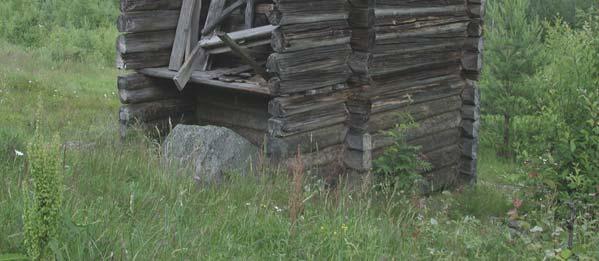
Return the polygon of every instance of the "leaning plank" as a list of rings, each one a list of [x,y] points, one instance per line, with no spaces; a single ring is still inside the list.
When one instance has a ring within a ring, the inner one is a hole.
[[[231,38],[228,34],[222,32],[217,34],[220,39],[237,55],[246,63],[252,67],[256,73],[266,80],[270,80],[270,75],[266,71],[264,67],[256,62],[248,53],[248,52],[241,47],[233,40]]]
[[[205,28],[219,18],[223,12],[224,8],[225,8],[226,0],[211,0],[204,26]],[[210,55],[205,55],[207,56],[202,56],[196,59],[191,65],[192,66],[191,70],[198,69],[202,70],[206,70],[210,69]],[[212,30],[213,32],[209,35],[204,36],[202,32],[201,40],[207,37],[214,37],[216,32],[220,30],[220,25],[218,25]]]
[[[197,45],[193,50],[188,58],[185,62],[180,68],[178,73],[174,77],[173,79],[176,85],[179,90],[183,90],[187,84],[190,79],[192,73],[194,69],[194,63],[196,63],[196,60],[206,60],[208,56],[208,52],[200,45]]]
[[[191,22],[194,10],[196,0],[184,0],[183,3],[180,14],[177,27],[170,59],[169,69],[176,71],[178,71],[183,63],[185,58],[185,50],[187,46],[188,38],[190,36]]]
[[[183,65],[179,70],[179,73],[174,78],[175,83],[180,90],[184,89],[186,84],[188,83],[192,73],[196,67],[198,61],[206,61],[209,54],[206,49],[217,46],[221,46],[225,43],[217,36],[214,38],[202,39],[199,44],[194,49]],[[276,27],[272,26],[264,26],[229,34],[229,37],[234,41],[238,40],[255,39],[259,37],[264,37],[269,36]]]
[[[255,10],[256,0],[247,0],[246,4],[245,15],[245,29],[249,29],[253,27],[255,16]]]
[[[221,12],[219,16],[215,19],[209,21],[207,20],[205,28],[202,31],[202,36],[206,36],[210,34],[215,30],[217,26],[221,25],[222,22],[238,8],[242,6],[242,5],[246,3],[246,0],[238,0],[232,4]]]
[[[201,16],[202,4],[202,0],[195,0],[194,10],[193,10],[192,14],[191,24],[189,32],[189,37],[187,37],[186,50],[185,54],[187,58],[198,43],[199,38],[200,34],[200,26]]]
[[[234,82],[230,83],[216,80],[213,79],[213,75],[209,72],[203,71],[196,71],[191,74],[189,81],[194,83],[223,88],[235,90],[243,92],[259,94],[264,95],[270,95],[269,90],[266,88],[260,86],[256,83],[242,83]],[[176,76],[177,73],[169,70],[166,68],[148,68],[140,70],[141,74],[142,73],[149,76],[161,78],[172,79]]]

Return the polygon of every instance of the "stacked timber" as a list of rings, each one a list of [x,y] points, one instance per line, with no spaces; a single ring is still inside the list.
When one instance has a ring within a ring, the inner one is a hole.
[[[268,106],[271,117],[268,122],[268,147],[271,156],[280,159],[285,159],[299,151],[303,153],[305,158],[311,158],[310,162],[306,162],[308,166],[324,165],[339,159],[345,137],[347,116],[345,103],[349,94],[346,83],[351,74],[348,61],[352,51],[350,46],[351,32],[347,19],[349,12],[346,0],[275,0],[273,9],[268,15],[270,23],[279,27],[272,34],[272,45],[274,53],[269,56],[266,67],[273,77],[269,79],[268,86],[273,97]]]
[[[120,69],[135,69],[157,67],[168,65],[179,16],[182,0],[121,0],[121,14],[118,19],[117,24],[117,28],[122,34],[117,39],[117,67]]]
[[[117,65],[118,69],[137,70],[168,65],[181,6],[181,0],[121,0],[121,13],[117,22],[117,28],[122,33],[117,39],[116,45],[117,55]],[[191,101],[183,94],[178,92],[172,81],[149,77],[137,72],[118,77],[118,92],[122,105],[119,112],[119,118],[121,126],[121,136],[125,137],[127,128],[136,125],[147,131],[154,133],[167,131],[176,124],[188,120],[192,114],[193,110]]]
[[[480,74],[482,67],[482,57],[483,41],[482,34],[485,0],[468,0],[467,4],[469,15],[471,19],[467,33],[467,38],[464,44],[464,56],[462,61],[463,75],[466,79],[467,83],[462,93],[462,116],[461,129],[462,133],[461,144],[461,148],[462,154],[459,169],[459,179],[465,182],[475,182],[477,177],[477,156],[479,139],[478,134],[480,126],[480,95],[478,86],[476,81],[480,78]]]
[[[118,82],[118,91],[120,100],[122,104],[119,113],[119,118],[121,127],[120,136],[125,137],[127,133],[127,129],[132,126],[137,126],[144,130],[153,134],[164,134],[177,124],[189,121],[193,113],[193,109],[192,102],[189,98],[178,92],[172,81],[149,77],[138,72],[119,77]]]
[[[474,13],[479,13],[473,5],[462,0],[430,0],[408,1],[386,0],[350,0],[351,8],[349,20],[353,32],[351,40],[353,51],[350,64],[353,74],[349,83],[354,91],[348,102],[349,118],[349,133],[346,140],[347,148],[345,160],[347,166],[357,170],[368,170],[372,160],[394,141],[382,132],[393,128],[401,121],[401,114],[409,114],[419,126],[407,133],[408,142],[422,147],[423,157],[432,164],[433,170],[425,175],[435,190],[456,184],[459,169],[467,169],[462,162],[462,155],[467,150],[462,135],[466,122],[462,120],[464,111],[473,108],[464,108],[463,92],[474,83],[466,80],[464,76],[480,70],[479,55],[475,58],[464,51],[468,45],[469,50],[481,45],[470,37],[480,23],[480,17],[474,18]]]

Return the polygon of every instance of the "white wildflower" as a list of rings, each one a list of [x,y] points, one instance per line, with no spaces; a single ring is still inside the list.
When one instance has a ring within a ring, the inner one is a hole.
[[[16,156],[20,156],[18,157],[23,156],[24,156],[24,153],[20,151],[16,150],[15,151]]]
[[[282,212],[284,210],[278,207],[279,206],[274,206],[274,207],[277,213],[278,212]]]
[[[552,234],[553,237],[557,237],[563,232],[565,231],[561,228],[559,227],[558,226]]]
[[[533,227],[531,230],[530,228],[530,232],[534,233],[538,233],[543,232],[543,228],[539,226],[537,226]]]
[[[434,226],[438,225],[438,221],[434,218],[431,218],[430,221],[431,225],[435,225]]]

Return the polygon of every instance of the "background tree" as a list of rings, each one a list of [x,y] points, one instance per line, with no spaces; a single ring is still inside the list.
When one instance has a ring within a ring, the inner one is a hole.
[[[511,119],[516,115],[526,114],[530,109],[530,100],[535,90],[527,85],[528,78],[535,72],[535,58],[539,52],[541,27],[537,18],[529,18],[528,13],[530,0],[506,0],[502,1],[488,1],[489,18],[487,22],[486,35],[485,57],[487,66],[483,78],[483,108],[486,113],[503,115],[503,143],[498,154],[510,158],[512,154],[510,134]]]
[[[585,19],[581,19],[577,14],[578,10],[587,10],[592,7],[599,8],[599,1],[595,0],[531,0],[529,11],[529,15],[538,17],[541,21],[545,20],[553,22],[556,22],[558,18],[572,26],[581,26]]]

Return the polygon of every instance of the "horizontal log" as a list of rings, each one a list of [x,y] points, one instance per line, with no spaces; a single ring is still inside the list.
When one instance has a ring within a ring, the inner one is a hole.
[[[465,51],[461,60],[461,64],[464,70],[468,72],[479,72],[482,70],[483,62],[482,58],[482,54],[468,51]]]
[[[318,31],[315,30],[304,33],[295,33],[293,34],[287,33],[282,29],[277,30],[273,33],[272,40],[272,46],[275,51],[280,53],[287,52],[293,52],[308,49],[329,46],[342,45],[349,44],[351,39],[351,31],[348,29],[340,29],[334,30],[329,28],[325,28]]]
[[[467,3],[468,8],[468,12],[471,17],[477,18],[481,18],[485,16],[485,0],[468,0]]]
[[[137,90],[147,88],[175,88],[174,84],[170,81],[165,80],[147,76],[140,73],[135,72],[130,74],[118,76],[117,84],[118,90]]]
[[[269,103],[269,112],[276,117],[285,117],[313,111],[323,111],[334,110],[337,108],[345,108],[345,103],[350,93],[346,91],[339,91],[329,94],[309,96],[303,95],[297,95],[273,98]]]
[[[450,97],[418,104],[412,104],[400,110],[394,110],[386,111],[381,113],[371,114],[366,128],[368,132],[375,132],[392,128],[399,122],[402,113],[408,114],[416,121],[423,119],[428,118],[448,112],[458,110],[462,108],[462,102],[459,96],[452,96]],[[355,127],[360,127],[358,126],[354,126],[352,122],[350,122],[350,126]]]
[[[455,187],[459,184],[458,175],[458,164],[454,165],[448,166],[423,174],[427,182],[426,186],[421,189],[424,194],[429,194],[441,191]]]
[[[480,120],[480,107],[472,105],[463,105],[462,110],[462,118],[465,120],[476,121]]]
[[[270,116],[267,112],[265,107],[261,112],[260,108],[238,108],[235,106],[230,106],[226,104],[221,104],[212,102],[210,103],[203,100],[197,103],[195,111],[196,118],[203,124],[211,124],[220,126],[235,127],[239,127],[261,131],[265,136],[268,126],[267,122]]]
[[[479,137],[480,121],[475,121],[475,122],[467,120],[463,120],[461,124],[462,132],[462,136],[465,137],[474,139],[478,139]]]
[[[179,10],[162,10],[160,11],[145,11],[126,13],[120,15],[117,22],[117,27],[120,32],[127,33],[146,32],[153,31],[172,30],[176,28],[178,22],[179,14]]]
[[[474,19],[468,24],[467,29],[467,35],[470,37],[479,37],[483,35],[483,30],[482,21],[479,19]]]
[[[482,53],[482,51],[484,44],[484,39],[481,37],[467,37],[464,43],[464,49],[467,51],[469,51],[477,53]]]
[[[408,130],[405,134],[406,141],[413,140],[418,138],[423,137],[451,129],[455,129],[460,127],[461,119],[459,111],[450,112],[424,119],[417,122],[417,127]],[[377,149],[389,145],[389,140],[388,135],[382,131],[371,133],[373,136],[374,148]]]
[[[478,148],[478,143],[479,143],[477,139],[466,138],[462,138],[461,141],[461,155],[465,158],[472,160],[477,160]]]
[[[439,148],[461,143],[460,142],[461,138],[461,130],[458,128],[451,128],[449,129],[441,130],[441,131],[420,137],[412,138],[406,141],[410,144],[416,146],[420,146],[422,152],[429,152]],[[373,150],[384,150],[386,147],[390,146],[396,142],[395,138],[385,134],[384,132],[380,132],[373,135]]]
[[[160,87],[152,87],[132,90],[122,89],[118,91],[121,103],[126,104],[132,104],[148,102],[168,99],[175,98],[182,95],[174,88],[170,88],[167,86],[162,86]]]
[[[324,111],[310,111],[281,118],[273,118],[269,120],[269,124],[270,134],[274,136],[281,137],[288,136],[313,130],[336,124],[343,123],[347,120],[347,114],[344,106],[338,106],[336,107],[332,107]]]
[[[147,122],[170,117],[173,118],[179,117],[183,112],[192,112],[193,107],[191,101],[180,99],[171,99],[167,100],[158,101],[136,104],[123,105],[120,110],[119,115],[121,122],[128,122],[132,123],[136,121],[143,122]]]
[[[122,122],[124,121],[119,122],[119,133],[121,138],[123,139],[127,138],[128,134],[134,130],[141,131],[146,135],[153,137],[165,137],[176,125],[181,124],[187,124],[195,122],[191,113],[181,113],[181,114],[170,117],[144,122],[136,121]]]
[[[305,169],[310,170],[338,163],[341,159],[340,160],[341,154],[344,149],[343,145],[334,145],[314,152],[302,153],[301,158],[302,163]],[[279,163],[288,167],[295,162],[297,151],[291,154]],[[281,155],[273,155],[275,158]],[[325,174],[331,174],[329,173],[322,173]]]
[[[372,169],[373,165],[372,151],[362,151],[350,149],[344,149],[344,165],[349,168],[353,170],[364,171],[368,171]]]
[[[443,168],[449,166],[455,165],[459,163],[461,153],[460,152],[459,144],[455,144],[450,146],[446,147],[433,151],[424,154],[424,159],[429,162],[434,170]]]
[[[462,158],[459,165],[459,170],[460,174],[466,176],[465,178],[474,179],[476,178],[477,174],[477,160],[473,160],[468,158]]]
[[[468,80],[466,85],[462,93],[462,97],[464,104],[477,106],[478,108],[480,105],[480,93],[478,85],[479,84],[475,81]]]
[[[276,137],[269,135],[267,139],[267,150],[270,155],[280,155],[284,157],[295,154],[298,148],[304,153],[315,152],[320,151],[328,147],[341,144],[343,143],[347,129],[344,123],[331,126],[315,130],[308,132],[286,137]]]
[[[262,95],[271,95],[268,89],[261,86],[257,83],[253,82],[226,82],[218,80],[213,80],[213,74],[203,71],[194,71],[191,76],[190,81],[191,82],[199,84],[228,89],[244,92],[257,94]],[[146,68],[139,71],[144,74],[149,76],[167,79],[173,79],[178,72],[171,71],[166,68]],[[168,55],[170,56],[170,52]]]
[[[404,7],[398,8],[375,8],[376,22],[375,20],[376,25],[395,25],[411,21],[415,18],[423,17],[428,19],[440,17],[463,17],[464,21],[468,16],[468,11],[466,6],[463,3],[458,5],[435,6],[427,7],[416,7],[408,8]]]
[[[271,24],[280,25],[298,24],[307,23],[314,23],[326,21],[341,20],[347,20],[349,11],[348,12],[345,0],[328,0],[306,1],[284,1],[275,0],[275,5],[268,17]]]
[[[175,31],[171,30],[163,31],[148,32],[125,34],[118,36],[116,44],[118,53],[125,54],[139,52],[148,52],[164,50],[169,50],[172,48]]]
[[[166,50],[153,51],[149,52],[127,53],[123,53],[117,52],[116,67],[119,69],[138,69],[145,68],[158,67],[168,65],[170,56],[170,49],[164,49]]]
[[[377,7],[386,8],[404,8],[427,7],[441,7],[449,5],[456,5],[463,4],[466,2],[463,0],[425,0],[427,1],[421,0],[400,0],[402,1],[394,0],[376,0]],[[355,0],[350,0],[353,1]]]

